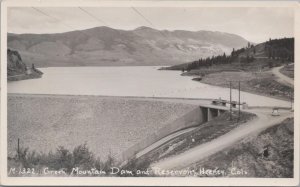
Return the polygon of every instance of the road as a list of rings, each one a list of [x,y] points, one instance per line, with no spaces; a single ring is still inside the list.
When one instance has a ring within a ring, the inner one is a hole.
[[[180,169],[185,168],[197,162],[202,159],[220,151],[232,145],[242,139],[254,133],[257,133],[271,126],[279,123],[288,117],[292,117],[293,113],[288,110],[284,111],[281,111],[281,115],[275,117],[271,116],[271,109],[261,109],[257,108],[248,110],[246,111],[251,112],[257,115],[258,117],[237,128],[229,132],[210,142],[202,144],[187,151],[178,155],[173,156],[157,162],[150,165],[151,169]]]
[[[197,128],[198,127],[193,127],[189,128],[182,130],[176,132],[165,137],[158,141],[141,151],[136,154],[136,158],[138,158],[155,149],[169,141],[181,135],[191,131]]]
[[[294,80],[289,77],[285,75],[280,72],[280,69],[284,67],[285,66],[279,66],[281,67],[276,67],[272,69],[272,73],[276,76],[278,77],[278,82],[279,82],[288,86],[293,87],[294,85]]]

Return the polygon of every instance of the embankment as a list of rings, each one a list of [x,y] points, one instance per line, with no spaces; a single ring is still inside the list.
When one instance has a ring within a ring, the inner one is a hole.
[[[225,176],[232,177],[257,177],[282,178],[280,177],[288,178],[293,177],[294,161],[294,122],[293,118],[287,118],[285,121],[275,126],[269,128],[258,134],[246,138],[223,151],[215,154],[208,158],[196,164],[190,168],[199,171],[199,168],[208,168],[212,169],[217,168],[221,171],[225,171]]]
[[[241,113],[240,120],[238,120],[238,112],[236,111],[233,112],[232,119],[230,119],[230,113],[227,111],[205,123],[196,127],[195,129],[172,139],[158,147],[139,157],[131,159],[124,167],[125,169],[134,170],[147,170],[151,164],[171,157],[182,153],[190,149],[200,145],[211,141],[229,132],[236,127],[244,125],[246,122],[251,120],[256,117],[254,114],[243,112]],[[149,176],[148,174],[143,176]]]
[[[155,101],[137,100],[119,97],[84,96],[44,95],[8,95],[8,156],[14,156],[16,152],[17,140],[19,137],[22,147],[28,147],[32,150],[45,153],[56,150],[57,146],[63,146],[70,150],[77,146],[86,142],[96,157],[101,157],[101,160],[105,160],[110,153],[115,156],[120,154],[146,137],[176,120],[179,116],[183,116],[187,113],[191,112],[197,108],[196,106],[187,104],[161,101]]]
[[[184,114],[180,116],[175,120],[165,125],[164,126],[140,141],[136,144],[131,147],[127,150],[122,153],[122,161],[126,161],[131,159],[134,158],[135,154],[151,145],[165,137],[180,130],[185,129],[191,127],[196,127],[208,121],[226,111],[222,109],[216,109],[204,107],[199,106],[193,110]]]

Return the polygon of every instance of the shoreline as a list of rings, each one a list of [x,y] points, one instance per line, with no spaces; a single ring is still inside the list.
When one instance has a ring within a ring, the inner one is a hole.
[[[44,74],[40,73],[34,72],[36,73],[28,74],[23,74],[12,76],[7,76],[7,82],[21,81],[24,80],[33,79],[37,79],[42,78],[42,75]]]
[[[241,88],[241,91],[256,95],[267,97],[279,100],[286,101],[290,102],[291,100],[286,98],[275,96],[268,95],[266,94],[253,91],[249,90],[242,90]],[[204,84],[213,85],[211,86],[216,86],[218,85],[210,84],[204,82],[198,81]],[[228,87],[222,86],[222,88],[230,88]]]
[[[241,87],[241,91],[256,95],[267,97],[279,100],[286,101],[290,102],[292,100],[290,99],[285,97],[273,95],[271,95],[261,92],[257,92],[253,90],[250,90],[253,88],[247,89],[243,89],[243,87]],[[186,76],[191,77],[191,81],[200,82],[198,83],[206,84],[211,86],[215,86],[223,88],[230,88],[227,84],[223,84],[219,85],[210,81],[205,81],[205,77],[202,78],[202,80],[198,81],[192,79],[198,76],[194,74],[184,74],[186,75],[181,74],[180,76]],[[235,71],[223,71],[221,72],[218,73],[226,72],[230,73]],[[210,73],[212,74],[208,74],[205,76],[211,75],[216,73]],[[282,84],[275,80],[273,81],[275,81],[279,84]],[[171,70],[174,71],[180,71],[178,70]],[[232,88],[235,89],[237,88]],[[204,82],[203,80],[204,78]],[[234,82],[233,80],[232,82]],[[293,86],[292,88],[294,88]]]

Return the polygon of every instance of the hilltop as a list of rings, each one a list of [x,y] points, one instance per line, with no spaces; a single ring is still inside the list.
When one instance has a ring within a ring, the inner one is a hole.
[[[246,45],[248,41],[237,35],[222,32],[202,31],[191,31],[177,30],[173,31],[165,30],[158,30],[147,27],[142,27],[132,30],[120,30],[107,27],[98,27],[80,31],[73,31],[64,33],[46,34],[8,34],[8,47],[19,51],[25,61],[29,61],[33,63],[38,67],[73,66],[117,66],[140,65],[174,65],[179,63],[192,61],[200,56],[203,58],[224,53],[229,54],[233,48],[239,48]]]

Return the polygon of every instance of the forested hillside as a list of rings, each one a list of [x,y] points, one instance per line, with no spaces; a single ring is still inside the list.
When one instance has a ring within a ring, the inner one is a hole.
[[[249,64],[255,61],[257,62],[259,61],[266,66],[272,67],[275,65],[282,64],[286,62],[294,62],[294,38],[285,38],[279,39],[270,40],[266,42],[256,45],[255,46],[248,43],[247,47],[241,48],[237,50],[234,47],[230,55],[226,55],[226,54],[214,56],[206,58],[201,58],[198,60],[188,63],[172,66],[165,69],[171,70],[179,70],[188,71],[201,68],[207,68],[215,65],[219,65],[239,63],[240,65],[239,67],[244,67],[249,66]],[[239,66],[234,66],[231,68],[235,69]]]
[[[290,61],[294,61],[294,38],[285,38],[283,39],[277,39],[271,40],[271,39],[265,43],[265,51],[267,52],[268,56],[268,58],[276,59],[278,58],[284,60]]]

